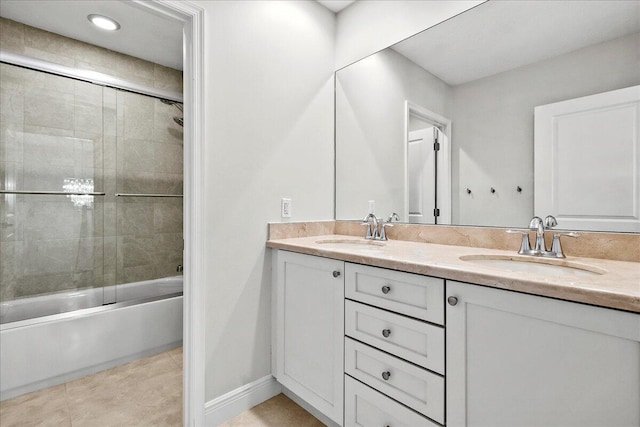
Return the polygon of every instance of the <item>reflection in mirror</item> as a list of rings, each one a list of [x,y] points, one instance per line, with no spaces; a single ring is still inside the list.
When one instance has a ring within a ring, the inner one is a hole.
[[[361,219],[368,211],[368,201],[375,200],[376,214],[383,218],[396,211],[404,222],[520,227],[526,226],[532,216],[557,215],[560,228],[640,232],[640,146],[638,130],[640,116],[640,1],[490,1],[336,72],[336,220]],[[442,132],[440,151],[427,153],[422,149],[431,145],[438,132]],[[612,93],[625,88],[632,94],[621,101],[611,101]],[[557,110],[570,101],[573,110]],[[595,104],[586,98],[601,94]],[[413,147],[414,138],[428,138]],[[539,139],[544,129],[548,134],[545,142]],[[440,209],[440,216],[436,217],[432,209]]]

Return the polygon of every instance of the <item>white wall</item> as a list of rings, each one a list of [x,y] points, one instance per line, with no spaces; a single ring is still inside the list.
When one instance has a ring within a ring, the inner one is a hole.
[[[457,224],[525,227],[533,215],[533,141],[534,107],[541,105],[622,88],[640,84],[640,32],[575,51],[568,54],[454,87],[453,92],[452,181],[452,223]],[[515,191],[518,185],[523,188],[522,194]],[[472,190],[471,196],[464,191],[468,187]],[[497,190],[495,194],[489,193],[492,186]]]
[[[439,0],[360,0],[352,4],[337,15],[336,48],[336,69],[339,69],[441,22],[477,5],[485,1]]]
[[[293,220],[325,220],[333,218],[333,83],[335,15],[314,1],[195,1],[205,10],[206,140],[205,152],[206,224],[205,236],[206,278],[206,401],[270,374],[270,256],[265,247],[268,221],[280,221],[280,197],[287,196],[293,200]]]
[[[368,200],[376,200],[376,216],[387,218],[392,212],[396,212],[401,218],[405,218],[405,149],[404,145],[405,121],[404,110],[406,100],[449,118],[451,111],[451,88],[444,82],[393,50],[387,49],[337,72],[336,101],[336,219],[361,219],[368,213]]]

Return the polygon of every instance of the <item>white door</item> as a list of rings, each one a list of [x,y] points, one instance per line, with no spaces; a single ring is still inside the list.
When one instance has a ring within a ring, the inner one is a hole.
[[[435,224],[434,210],[436,206],[436,153],[434,150],[434,143],[439,130],[435,127],[431,127],[410,132],[408,140],[408,173],[409,223],[431,224]]]
[[[456,282],[447,281],[446,330],[446,373],[447,425],[451,427],[464,426],[522,427],[539,426],[640,426],[640,314],[613,310]]]
[[[273,251],[274,273],[273,318],[274,324],[272,349],[273,373],[279,382],[323,414],[341,426],[343,420],[344,328],[344,262],[325,258],[283,251]]]
[[[439,148],[436,154],[436,182],[437,186],[436,205],[439,214],[437,220],[437,224],[451,224],[451,194],[450,149],[451,149],[448,137],[441,129],[436,127],[437,137]]]
[[[535,182],[534,215],[542,217],[550,214],[558,218],[559,228],[635,232],[640,232],[640,85],[627,88],[536,107],[535,112],[535,152],[534,156]]]

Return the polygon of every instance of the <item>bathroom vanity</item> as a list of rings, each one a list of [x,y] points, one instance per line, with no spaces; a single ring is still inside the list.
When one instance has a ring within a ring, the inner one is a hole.
[[[269,240],[268,246],[273,249],[273,374],[280,383],[332,422],[343,426],[585,425],[640,425],[640,268],[638,263],[576,257],[551,264],[552,275],[543,270],[513,271],[474,259],[519,260],[513,251],[401,241],[373,242],[360,237],[331,235]]]

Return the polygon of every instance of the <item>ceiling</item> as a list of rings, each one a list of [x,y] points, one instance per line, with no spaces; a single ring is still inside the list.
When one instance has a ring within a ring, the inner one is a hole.
[[[590,0],[584,1],[531,1],[521,0],[517,1],[489,1],[393,46],[395,50],[447,83],[454,86],[564,54],[588,46],[640,31],[640,1],[609,0],[605,1]]]
[[[48,31],[172,68],[182,70],[182,23],[159,15],[130,1],[118,0],[28,0],[0,0],[0,16]],[[115,32],[109,32],[95,28],[86,17],[91,14],[101,14],[112,18],[120,23],[121,29]],[[351,5],[356,0],[317,0],[320,4],[336,13]]]
[[[348,6],[355,2],[355,0],[317,0],[320,4],[332,11],[336,13],[340,12],[342,10]]]
[[[130,1],[114,0],[94,0],[90,1],[76,0],[0,0],[0,16],[78,40],[160,64],[175,69],[182,70],[182,23],[159,15]],[[120,23],[121,29],[114,32],[101,30],[92,25],[86,17],[90,14],[99,14],[111,17]]]

